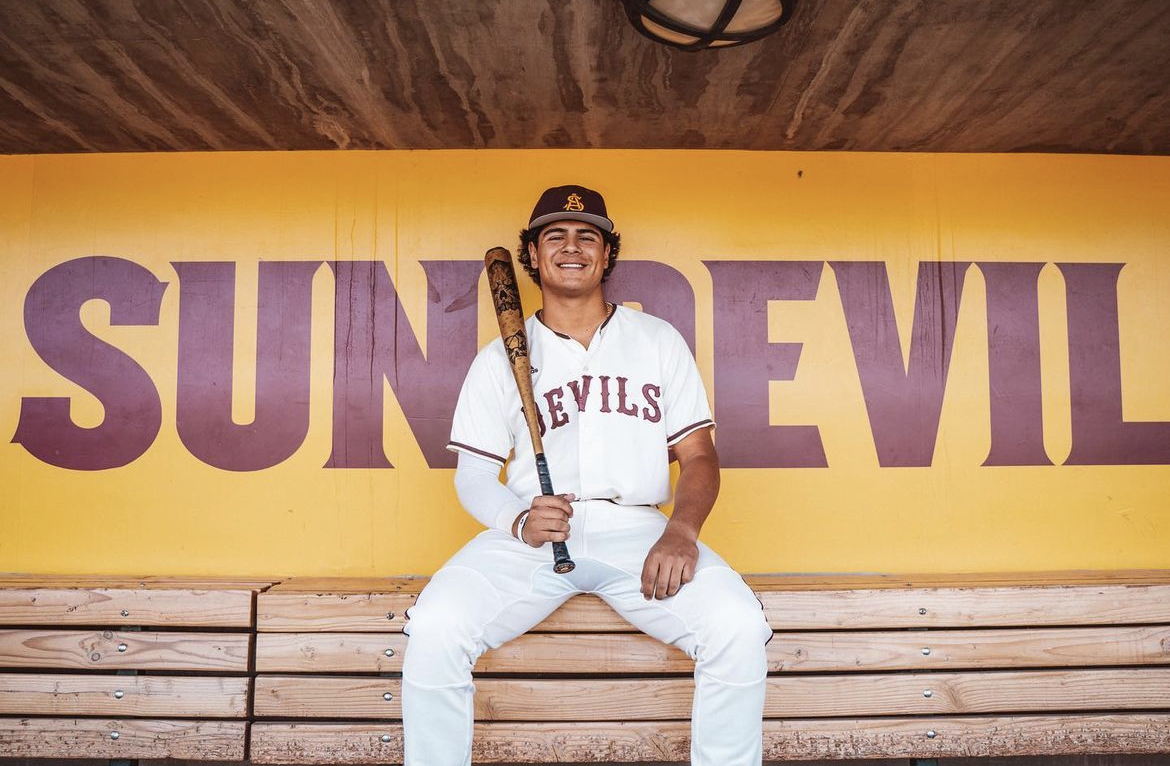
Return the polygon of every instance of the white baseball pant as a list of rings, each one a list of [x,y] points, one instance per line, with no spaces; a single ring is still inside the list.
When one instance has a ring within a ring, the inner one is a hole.
[[[771,634],[758,599],[740,576],[702,542],[695,577],[673,597],[646,601],[639,590],[644,556],[660,535],[668,519],[654,507],[617,505],[606,501],[575,501],[569,544],[577,568],[567,576],[553,573],[550,543],[535,549],[498,530],[487,530],[471,540],[432,578],[409,611],[407,654],[404,661],[402,702],[405,743],[405,766],[466,766],[470,764],[474,713],[472,671],[478,656],[530,630],[575,593],[596,593],[636,628],[687,653],[695,662],[691,758],[692,766],[758,766],[762,761],[762,718],[767,667],[764,647]]]

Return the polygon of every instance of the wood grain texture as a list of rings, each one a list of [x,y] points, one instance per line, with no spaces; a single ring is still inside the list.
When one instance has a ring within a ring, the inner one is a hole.
[[[945,715],[963,713],[1023,713],[1082,710],[1170,710],[1170,668],[1158,669],[1070,670],[934,673],[771,676],[768,680],[765,717],[790,718],[889,715]],[[475,719],[486,721],[599,721],[687,719],[690,715],[694,681],[688,678],[598,678],[536,679],[481,678],[476,680]],[[261,675],[256,678],[255,714],[262,717],[393,718],[400,717],[400,679],[384,678]]]
[[[104,151],[432,148],[680,148],[990,152],[1035,151],[1164,154],[1170,152],[1170,21],[1160,4],[1140,0],[935,2],[908,0],[800,4],[794,19],[778,34],[756,44],[714,52],[687,53],[654,44],[631,28],[618,2],[530,4],[491,0],[469,3],[385,0],[368,3],[310,0],[240,3],[229,0],[188,0],[180,4],[133,0],[98,0],[82,3],[0,3],[0,153]]]
[[[1140,627],[968,630],[857,632],[776,633],[768,646],[770,672],[822,672],[900,670],[976,669],[1170,664],[1170,626]]]
[[[1022,575],[1015,585],[1011,575],[941,576],[854,575],[802,577],[780,576],[750,576],[746,579],[763,602],[770,623],[775,630],[954,628],[989,626],[1102,625],[1170,623],[1170,572],[1163,569],[1115,573],[1051,572]],[[262,631],[382,632],[405,625],[404,614],[426,583],[426,578],[348,578],[337,583],[324,579],[275,587],[257,597],[257,628]],[[634,629],[596,596],[576,596],[534,628],[535,632],[622,632]]]
[[[1170,626],[1120,628],[960,630],[921,632],[833,632],[776,633],[767,647],[769,672],[871,672],[879,670],[914,670],[1141,665],[1170,665]],[[474,666],[477,673],[692,673],[694,663],[680,650],[641,633],[528,633],[482,655]],[[407,637],[399,633],[268,633],[257,636],[256,671],[264,673],[372,673],[401,672]]]
[[[76,758],[99,759],[184,758],[196,760],[243,760],[245,751],[245,723],[241,721],[197,721],[128,719],[0,718],[0,753],[13,758]],[[115,732],[119,735],[116,739],[110,736]]]
[[[35,625],[68,626],[77,625],[211,627],[251,627],[253,591],[240,589],[190,589],[185,587],[143,588],[128,585],[124,587],[40,587],[23,586],[0,589],[0,625]]]
[[[109,675],[17,674],[0,674],[0,715],[105,715],[204,718],[241,718],[246,716],[249,682],[246,677],[142,676]],[[123,692],[121,697],[114,696],[116,692]]]
[[[202,633],[173,631],[93,631],[0,629],[0,667],[39,668],[171,670],[225,672],[246,672],[248,667],[251,633]]]
[[[306,593],[278,591],[260,594],[257,599],[257,630],[263,632],[291,632],[314,631],[337,632],[384,632],[388,630],[400,631],[406,622],[405,612],[417,600],[417,592],[363,592],[359,590],[352,593]]]
[[[766,760],[974,757],[1018,755],[1071,755],[1089,753],[1164,753],[1170,751],[1170,715],[1113,714],[1006,717],[831,719],[764,722],[764,756]],[[647,761],[685,762],[689,759],[690,727],[688,722],[521,723],[483,723],[476,725],[472,758],[477,762],[590,762],[627,763]],[[402,759],[401,728],[398,724],[255,723],[252,728],[251,759],[254,763],[287,764],[310,763],[366,764],[397,763]],[[933,739],[926,736],[928,730],[937,733]]]
[[[358,672],[371,673],[400,672],[407,642],[406,634],[398,633],[263,633],[257,635],[255,668],[257,672],[305,672],[312,673],[335,672]]]

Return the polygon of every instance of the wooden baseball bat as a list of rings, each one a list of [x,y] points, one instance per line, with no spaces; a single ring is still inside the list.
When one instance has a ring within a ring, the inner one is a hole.
[[[548,496],[555,494],[543,448],[533,390],[527,338],[518,286],[510,252],[502,247],[494,247],[484,255],[489,287],[504,346],[518,389],[525,418],[534,452],[537,471],[542,494]],[[565,542],[553,542],[554,572],[561,574],[571,572],[575,567]]]

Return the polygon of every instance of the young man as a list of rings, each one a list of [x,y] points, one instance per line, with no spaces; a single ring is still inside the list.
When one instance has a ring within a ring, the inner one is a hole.
[[[544,308],[526,322],[535,395],[543,427],[543,445],[558,496],[541,497],[530,441],[502,342],[497,339],[480,351],[467,375],[456,409],[449,448],[460,453],[455,479],[460,502],[489,529],[473,539],[436,573],[410,611],[403,688],[405,766],[465,766],[470,763],[473,716],[472,668],[480,654],[528,631],[575,593],[596,593],[638,629],[681,648],[695,660],[696,691],[692,713],[692,763],[696,766],[758,766],[761,761],[761,733],[766,665],[764,645],[771,636],[759,602],[737,573],[697,538],[719,489],[719,463],[712,441],[710,409],[697,367],[682,337],[666,322],[605,301],[601,283],[614,265],[621,243],[600,194],[577,185],[548,189],[539,199],[521,238],[520,262],[541,288]],[[564,575],[553,573],[551,542],[567,541],[577,569]],[[679,461],[674,510],[669,520],[656,506],[670,501],[669,459]],[[506,465],[506,483],[499,482],[499,468]]]

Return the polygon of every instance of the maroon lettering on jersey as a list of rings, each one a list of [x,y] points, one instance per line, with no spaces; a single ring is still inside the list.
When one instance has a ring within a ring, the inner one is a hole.
[[[660,386],[652,384],[647,384],[642,387],[642,392],[648,406],[642,409],[642,418],[651,423],[656,423],[660,421],[662,416],[659,400],[661,396],[661,390]]]
[[[609,396],[610,394],[609,384],[611,376],[603,375],[598,378],[601,385],[601,403],[600,412],[605,413],[610,413],[611,411]]]
[[[627,390],[628,378],[620,376],[616,378],[618,385],[618,403],[617,412],[625,415],[638,416],[638,410],[636,406],[627,405]]]
[[[567,383],[574,397],[579,412],[585,411],[589,396],[592,377],[591,375],[583,375],[580,382],[574,380]]]
[[[1123,263],[1057,263],[1066,285],[1071,405],[1072,448],[1065,465],[1153,465],[1170,463],[1170,422],[1146,421],[1126,421],[1123,416],[1117,283]]]
[[[1045,263],[979,263],[986,287],[991,445],[983,466],[1051,465],[1044,446],[1043,432],[1040,338],[1037,280]]]
[[[569,423],[569,418],[563,408],[561,401],[564,397],[564,390],[560,387],[544,392],[544,397],[547,403],[551,422],[551,428],[554,430]]]

